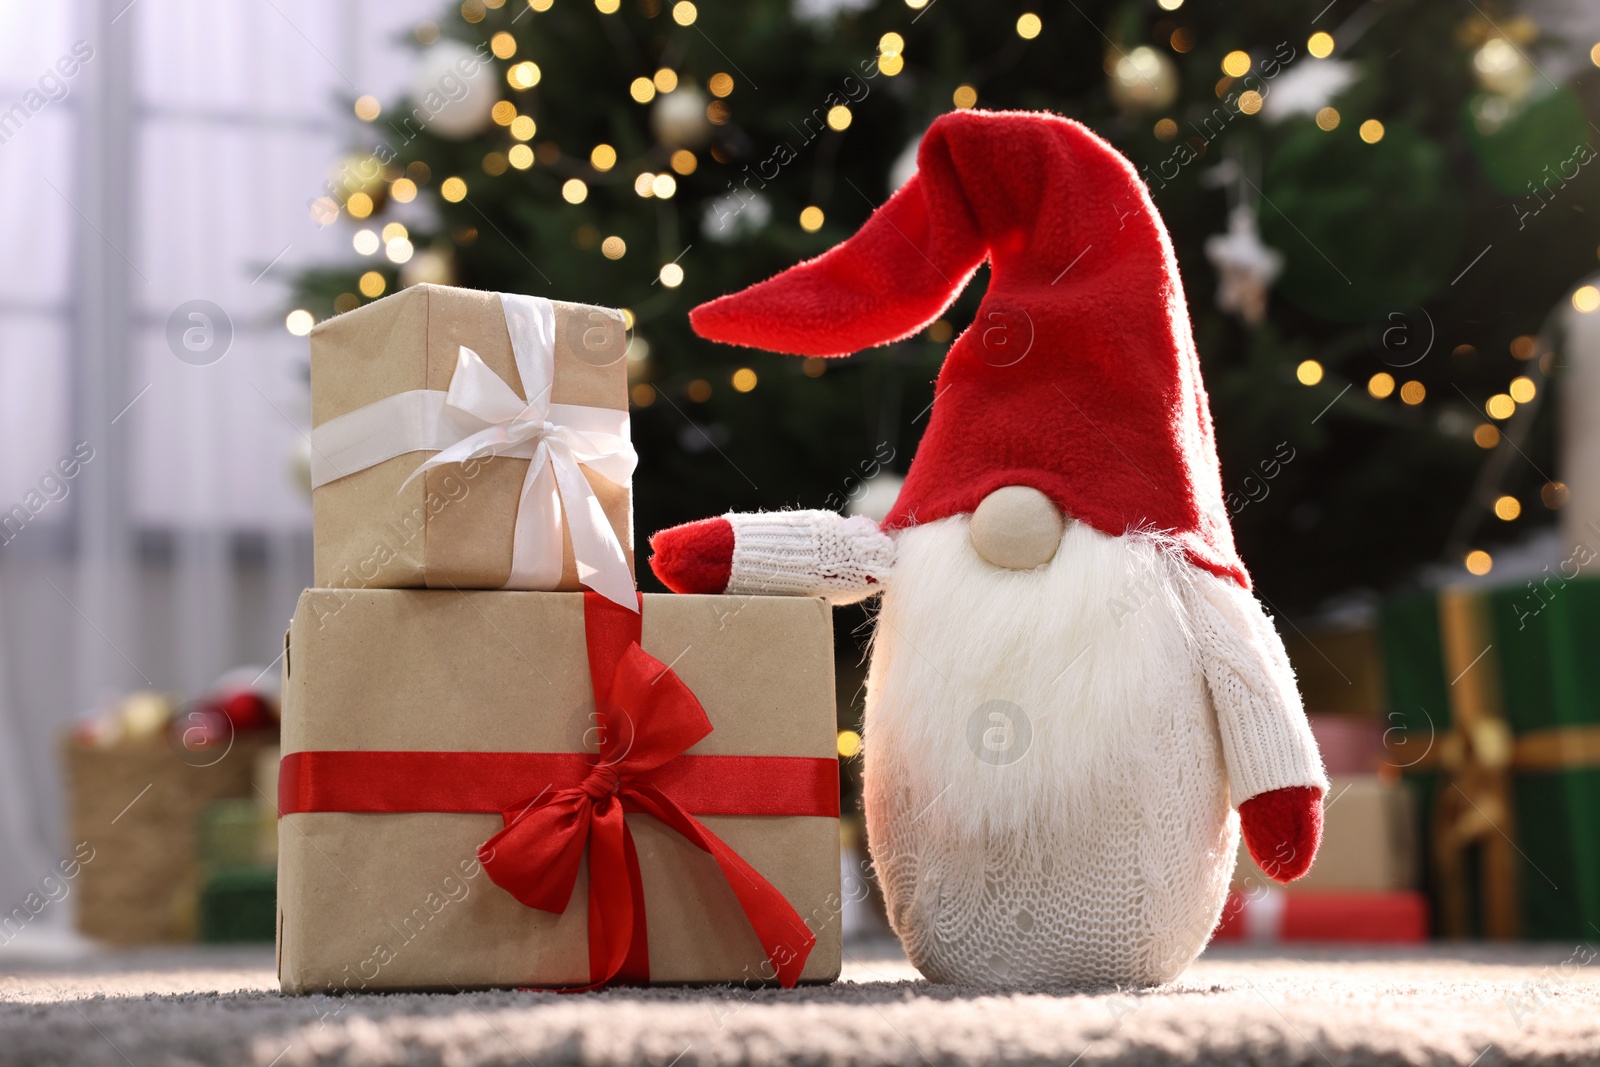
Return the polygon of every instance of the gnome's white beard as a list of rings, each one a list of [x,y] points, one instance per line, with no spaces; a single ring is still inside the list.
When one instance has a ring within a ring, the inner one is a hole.
[[[870,844],[896,927],[920,969],[940,980],[1155,982],[1179,973],[1203,946],[1222,901],[1235,847],[1217,729],[1187,624],[1183,585],[1191,575],[1182,556],[1144,535],[1108,536],[1081,524],[1070,524],[1052,563],[1033,571],[1007,571],[983,562],[969,544],[966,516],[903,530],[877,622],[867,688],[865,791]]]

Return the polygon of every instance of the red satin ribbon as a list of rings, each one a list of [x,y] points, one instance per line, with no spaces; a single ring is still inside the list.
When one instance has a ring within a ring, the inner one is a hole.
[[[506,827],[481,847],[479,857],[491,879],[527,906],[559,914],[568,907],[582,857],[589,860],[590,985],[649,978],[639,861],[624,814],[648,813],[715,858],[765,950],[781,986],[795,984],[816,939],[781,893],[693,816],[710,814],[838,816],[837,761],[802,757],[685,755],[713,729],[699,701],[675,673],[640,647],[641,615],[586,592],[585,627],[600,738],[598,758],[579,753],[328,751],[290,753],[281,761],[279,815],[316,811],[371,813],[416,812],[500,812]]]

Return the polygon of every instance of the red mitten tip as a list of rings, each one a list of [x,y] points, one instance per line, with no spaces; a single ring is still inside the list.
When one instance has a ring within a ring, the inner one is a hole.
[[[1320,789],[1302,786],[1277,789],[1248,799],[1239,808],[1244,839],[1252,858],[1265,874],[1281,883],[1287,883],[1304,875],[1311,867],[1322,837],[1323,812]]]
[[[653,554],[649,562],[654,573],[673,592],[683,594],[719,594],[725,591],[729,580],[734,549],[734,531],[727,518],[717,517],[688,523],[657,532],[649,541]]]

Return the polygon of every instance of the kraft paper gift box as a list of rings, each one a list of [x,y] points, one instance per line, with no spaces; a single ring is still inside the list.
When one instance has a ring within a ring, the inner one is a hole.
[[[284,992],[587,986],[597,981],[598,953],[627,950],[620,980],[671,983],[831,981],[840,973],[842,915],[831,619],[825,602],[811,598],[646,595],[640,617],[594,594],[311,589],[300,598],[284,659],[283,763],[280,770],[279,975]],[[603,811],[623,800],[637,864],[604,841]],[[577,866],[570,896],[517,882],[550,875],[563,857]],[[692,826],[643,813],[653,789],[699,821]],[[712,729],[680,731],[685,691],[699,703]],[[686,838],[697,824],[737,858],[722,862]],[[757,901],[767,932],[758,938],[747,900],[763,880],[780,898]],[[619,655],[629,625],[642,628],[641,644]],[[693,741],[686,753],[636,775],[634,771]],[[594,678],[610,686],[597,702]],[[619,904],[633,896],[643,915]],[[773,916],[790,908],[789,928]]]
[[[311,333],[312,466],[315,582],[320,587],[367,588],[598,589],[620,602],[633,590],[631,475],[635,459],[628,437],[625,327],[619,311],[425,283],[319,323]]]

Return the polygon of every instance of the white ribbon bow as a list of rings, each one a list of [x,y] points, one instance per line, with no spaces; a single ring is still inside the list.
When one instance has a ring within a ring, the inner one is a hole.
[[[448,391],[416,390],[398,394],[326,422],[312,431],[314,487],[410,451],[437,451],[407,478],[406,485],[429,469],[493,455],[530,459],[516,514],[511,572],[504,589],[553,589],[559,582],[562,566],[562,518],[565,511],[580,582],[618,604],[637,611],[635,588],[622,546],[579,464],[586,465],[617,484],[629,485],[637,462],[625,410],[549,403],[554,374],[555,312],[547,299],[511,294],[500,294],[515,360],[528,400],[524,400],[472,350],[461,345]]]

